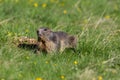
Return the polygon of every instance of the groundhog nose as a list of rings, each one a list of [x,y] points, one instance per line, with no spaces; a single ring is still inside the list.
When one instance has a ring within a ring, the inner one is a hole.
[[[37,35],[39,32],[39,30],[37,30]]]
[[[37,30],[37,34],[39,35],[43,34],[41,32],[41,30]]]

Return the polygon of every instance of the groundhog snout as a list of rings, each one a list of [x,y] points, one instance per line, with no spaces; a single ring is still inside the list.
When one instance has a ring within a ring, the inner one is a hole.
[[[50,30],[47,28],[41,28],[37,30],[37,35],[40,36],[44,36],[48,34],[49,34]]]
[[[38,36],[42,36],[43,34],[43,32],[40,28],[38,31],[37,29],[37,34]]]

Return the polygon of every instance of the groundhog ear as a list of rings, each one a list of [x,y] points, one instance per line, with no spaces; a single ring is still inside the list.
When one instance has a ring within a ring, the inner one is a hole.
[[[50,34],[53,32],[51,30],[47,30],[47,33]]]
[[[48,30],[49,32],[53,32],[49,29]]]

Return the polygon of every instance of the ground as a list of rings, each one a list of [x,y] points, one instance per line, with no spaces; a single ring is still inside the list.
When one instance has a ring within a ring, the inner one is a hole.
[[[120,78],[120,4],[120,0],[0,0],[0,80],[119,80]],[[78,36],[77,52],[74,54],[71,50],[67,50],[61,54],[59,52],[55,54],[51,55],[35,55],[33,50],[25,49],[18,48],[14,41],[14,37],[25,36],[37,39],[36,31],[38,28],[43,26],[46,26],[50,28],[54,31],[64,31],[70,34]]]

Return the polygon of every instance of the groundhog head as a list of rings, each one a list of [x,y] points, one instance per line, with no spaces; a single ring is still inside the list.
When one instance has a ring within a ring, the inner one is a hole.
[[[38,41],[42,40],[43,41],[48,41],[52,35],[53,35],[51,30],[49,28],[43,27],[41,29],[40,27],[37,31]]]

